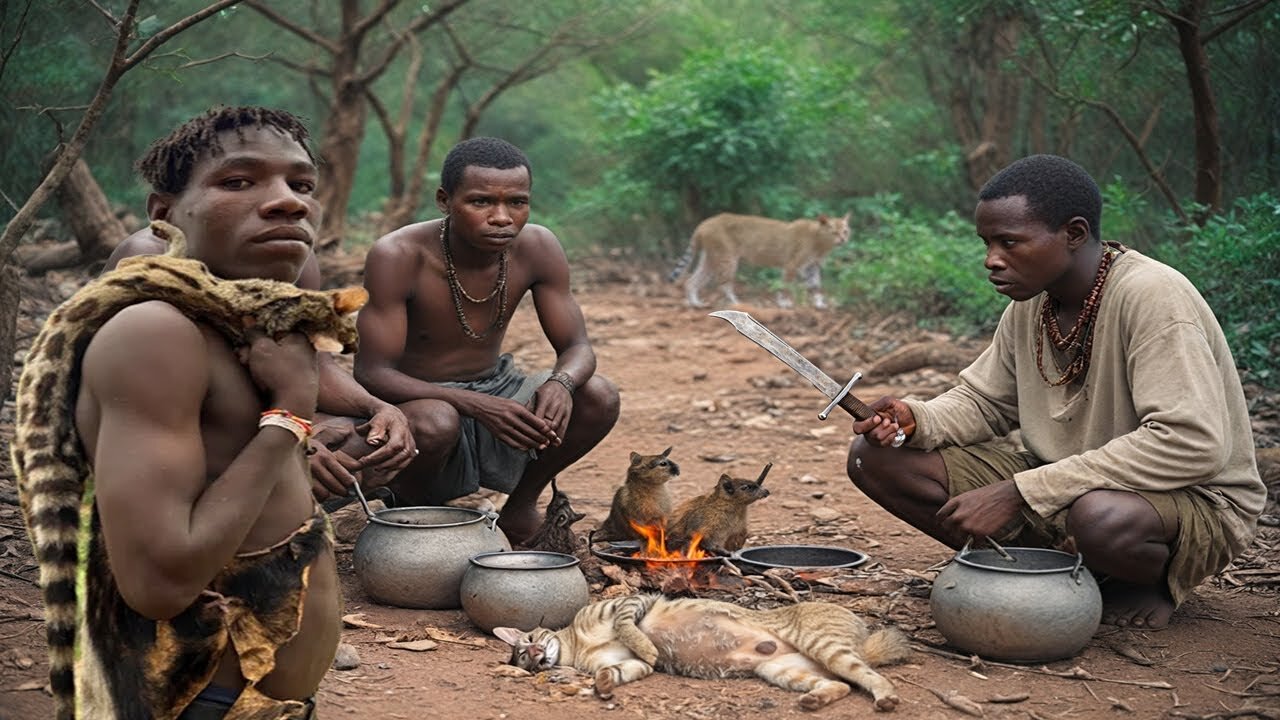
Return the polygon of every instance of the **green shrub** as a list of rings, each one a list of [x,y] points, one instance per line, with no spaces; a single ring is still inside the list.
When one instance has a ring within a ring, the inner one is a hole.
[[[965,334],[993,329],[1008,299],[998,294],[986,280],[984,243],[975,234],[972,220],[951,212],[939,218],[914,217],[899,210],[897,197],[879,197],[859,208],[872,219],[862,229],[854,228],[849,242],[837,248],[826,265],[831,293],[843,305],[879,315],[901,309],[916,317],[923,327],[938,327]]]
[[[1203,294],[1222,326],[1244,380],[1272,388],[1280,388],[1280,199],[1265,193],[1240,199],[1226,213],[1212,217],[1203,227],[1175,227],[1168,234],[1176,239],[1158,243],[1150,254],[1182,272]]]

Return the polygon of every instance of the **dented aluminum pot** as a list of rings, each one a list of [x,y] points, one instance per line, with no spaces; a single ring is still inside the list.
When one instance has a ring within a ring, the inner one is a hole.
[[[589,603],[589,586],[575,556],[561,553],[538,551],[515,551],[479,554],[473,557],[462,579],[460,590],[462,608],[472,622],[487,633],[499,626],[512,627],[525,631],[540,627],[557,630],[571,624],[578,611]]]
[[[497,515],[468,508],[425,506],[385,509],[371,513],[362,493],[356,490],[369,518],[369,524],[363,529],[354,546],[353,561],[355,573],[366,594],[376,602],[406,608],[435,609],[452,609],[460,607],[459,585],[472,557],[482,553],[511,550],[511,546],[504,533],[496,525]]]
[[[1003,548],[993,544],[993,549],[970,550],[968,543],[934,579],[930,598],[931,610],[938,631],[955,647],[988,659],[1015,662],[1046,662],[1073,657],[1090,641],[1101,621],[1102,603],[1099,587],[1079,555],[1041,548]]]

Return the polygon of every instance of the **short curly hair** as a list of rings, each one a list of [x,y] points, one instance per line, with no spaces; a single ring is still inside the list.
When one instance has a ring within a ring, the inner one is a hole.
[[[1072,217],[1081,216],[1089,223],[1092,236],[1097,240],[1102,239],[1100,226],[1102,199],[1099,187],[1089,173],[1073,161],[1054,155],[1038,154],[1025,157],[1012,163],[992,177],[979,191],[979,199],[985,201],[1021,195],[1025,197],[1032,215],[1053,230],[1061,229]]]
[[[502,139],[493,137],[475,137],[460,142],[451,149],[444,160],[441,173],[441,185],[445,192],[452,194],[460,184],[464,170],[469,166],[474,166],[498,169],[507,169],[524,166],[528,172],[531,185],[533,173],[528,158],[518,147]]]
[[[196,163],[205,152],[215,156],[224,151],[219,138],[220,133],[234,130],[242,140],[244,127],[271,127],[292,138],[305,150],[312,161],[316,159],[309,146],[309,131],[298,117],[286,111],[258,106],[221,106],[211,108],[201,115],[190,119],[165,136],[152,143],[146,152],[135,164],[137,170],[156,192],[176,194],[186,189]]]

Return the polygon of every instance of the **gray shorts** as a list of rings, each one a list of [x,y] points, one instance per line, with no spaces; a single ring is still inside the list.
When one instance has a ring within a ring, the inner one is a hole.
[[[535,451],[515,448],[497,439],[480,423],[469,417],[461,417],[458,442],[440,474],[428,483],[427,504],[438,504],[476,492],[482,487],[509,494],[519,482],[528,463],[537,456]],[[488,377],[472,381],[437,383],[442,386],[469,390],[528,404],[536,389],[548,380],[550,370],[527,376],[516,369],[511,354],[503,354],[494,372]]]

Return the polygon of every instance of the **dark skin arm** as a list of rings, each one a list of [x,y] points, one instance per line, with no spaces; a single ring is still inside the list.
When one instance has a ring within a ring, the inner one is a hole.
[[[164,303],[146,303],[123,310],[97,333],[86,354],[82,373],[84,388],[98,409],[96,432],[85,440],[93,455],[96,496],[107,550],[122,595],[132,608],[153,619],[171,618],[191,604],[240,547],[282,478],[297,478],[300,471],[297,437],[279,428],[260,428],[218,477],[208,477],[201,417],[212,371],[205,337],[194,323]],[[274,406],[308,417],[314,412],[317,383],[314,351],[304,336],[293,334],[276,341],[258,335],[244,354],[252,377]]]
[[[327,447],[339,445],[351,431],[348,425],[320,427],[312,443],[310,461],[313,484],[321,489],[316,495],[345,495],[354,482],[354,472],[367,468],[393,474],[407,465],[414,456],[415,444],[406,419],[398,408],[373,396],[339,365],[332,353],[317,353],[319,369],[319,411],[334,416],[370,418],[355,429],[376,450],[357,460],[344,453],[331,452]],[[149,228],[143,228],[124,239],[113,251],[104,265],[103,272],[111,271],[122,259],[133,256],[165,253],[168,243],[152,235]],[[322,289],[322,278],[317,257],[310,253],[295,284],[304,289]]]
[[[1026,504],[1012,479],[971,490],[952,497],[938,511],[936,517],[943,528],[958,537],[986,538],[997,534],[1025,508]],[[915,419],[910,407],[897,398],[886,395],[868,406],[879,414],[866,420],[854,421],[852,427],[854,432],[863,436],[868,444],[889,449],[900,426],[915,427]]]
[[[522,449],[543,448],[560,442],[572,405],[568,391],[558,383],[548,383],[539,388],[529,406],[508,399],[440,385],[410,376],[398,369],[406,350],[409,329],[407,308],[420,274],[432,271],[424,267],[424,259],[407,244],[389,236],[375,245],[366,258],[365,283],[371,299],[359,315],[361,347],[356,359],[356,375],[372,392],[395,403],[419,399],[437,399],[451,404],[462,415],[474,418],[504,443]],[[569,373],[579,383],[594,373],[594,356],[587,344],[585,360],[581,350],[565,339],[563,320],[550,318],[552,312],[563,313],[563,301],[543,293],[539,287],[547,261],[541,245],[534,245],[535,237],[530,235],[528,244],[512,262],[520,262],[531,272],[533,293],[541,322],[558,355],[557,368]],[[563,286],[567,295],[567,263],[565,263]],[[557,246],[560,262],[565,262]],[[580,336],[585,339],[585,325]]]
[[[567,260],[558,242],[551,242],[537,252],[539,256],[547,259],[543,276],[532,288],[532,294],[541,328],[557,355],[555,371],[567,373],[573,380],[575,387],[594,375],[596,368],[596,358],[590,343],[581,309],[570,290],[570,274]],[[572,394],[558,382],[550,381],[537,388],[532,403],[533,412],[549,421],[557,438],[564,437],[573,407]]]

